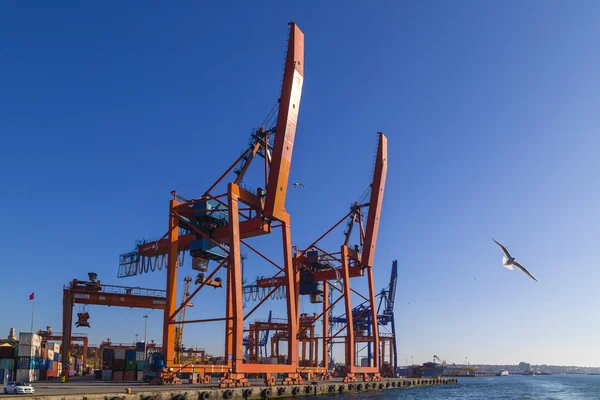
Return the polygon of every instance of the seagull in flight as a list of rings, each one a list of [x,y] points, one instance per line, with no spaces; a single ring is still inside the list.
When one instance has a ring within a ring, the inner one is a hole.
[[[513,266],[515,266],[521,270],[532,279],[538,282],[537,280],[528,270],[515,260],[506,248],[506,247],[494,239],[492,239],[500,248],[504,255],[503,258],[503,265],[508,269],[513,270]]]
[[[295,183],[293,183],[293,187],[295,188],[299,187],[303,187],[304,189],[304,187],[303,183],[297,182]]]

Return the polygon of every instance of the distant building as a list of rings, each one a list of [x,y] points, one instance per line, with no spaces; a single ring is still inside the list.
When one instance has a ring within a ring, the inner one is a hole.
[[[530,364],[525,362],[520,362],[519,365],[519,370],[522,371],[528,371],[530,368]]]
[[[15,328],[10,328],[10,329],[8,337],[9,340],[16,340],[16,332]]]

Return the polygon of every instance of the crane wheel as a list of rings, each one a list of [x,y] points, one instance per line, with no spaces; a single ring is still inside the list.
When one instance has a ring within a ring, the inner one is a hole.
[[[348,386],[348,390],[352,390],[351,391],[355,389],[353,388],[355,388],[353,383],[350,383]]]
[[[329,393],[334,393],[335,391],[335,385],[330,385],[328,388]]]
[[[305,390],[307,394],[311,394],[313,390],[313,387],[311,386],[307,386],[305,389]]]
[[[338,392],[344,392],[345,388],[344,385],[340,385],[338,388]]]
[[[281,387],[277,388],[277,395],[280,396],[284,395],[286,391],[286,388],[284,387]]]
[[[386,388],[390,388],[391,384],[392,383],[388,382],[386,384]]]
[[[228,390],[230,389],[223,391],[223,398],[225,399],[229,399],[233,397],[233,393],[232,390]]]
[[[266,388],[264,389],[263,389],[261,394],[263,398],[267,398],[270,397],[271,393],[271,389],[270,388]]]
[[[359,384],[361,383],[357,384],[357,391],[359,391],[363,390],[363,384]]]
[[[247,398],[252,396],[253,390],[251,389],[244,389],[243,394],[243,396]]]
[[[209,399],[210,395],[210,392],[200,392],[198,396],[199,400],[205,400]]]
[[[365,385],[365,390],[369,390],[370,389],[370,385],[371,384],[367,383]]]
[[[300,388],[298,387],[293,387],[292,390],[292,395],[295,396],[299,394],[300,390]]]

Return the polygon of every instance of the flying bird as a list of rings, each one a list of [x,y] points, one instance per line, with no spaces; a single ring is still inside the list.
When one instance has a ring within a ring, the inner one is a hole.
[[[519,263],[515,259],[504,246],[494,239],[492,239],[500,248],[504,255],[502,261],[504,266],[508,269],[513,270],[513,266],[516,266],[518,268],[532,279],[537,282],[538,282],[536,278],[524,267]]]
[[[303,183],[297,182],[295,183],[293,183],[293,187],[295,188],[300,187],[300,186],[304,188],[304,187]]]

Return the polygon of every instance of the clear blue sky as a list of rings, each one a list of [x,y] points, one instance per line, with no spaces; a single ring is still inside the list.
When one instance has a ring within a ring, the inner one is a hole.
[[[294,243],[303,247],[343,214],[369,183],[378,130],[389,137],[389,172],[376,259],[376,287],[386,285],[392,258],[399,259],[400,275],[396,308],[401,360],[428,361],[434,353],[451,362],[519,363],[598,365],[595,349],[600,326],[596,316],[600,303],[598,295],[597,240],[600,232],[598,163],[600,97],[598,3],[590,1],[426,2],[379,2],[377,7],[360,2],[292,3],[273,2],[231,3],[88,2],[30,3],[4,2],[0,13],[0,75],[0,167],[3,172],[0,193],[1,290],[4,309],[0,332],[29,331],[32,291],[36,292],[36,330],[48,325],[61,330],[61,286],[94,270],[105,283],[161,288],[165,273],[117,280],[118,255],[131,249],[136,238],[161,236],[166,230],[169,193],[174,188],[187,197],[198,196],[245,147],[249,132],[261,122],[278,96],[288,20],[296,21],[306,36],[305,82],[291,176],[307,186],[288,195]],[[116,341],[132,341],[136,333],[143,334],[143,310],[96,308],[91,306],[92,343],[108,337]],[[502,241],[541,282],[501,267],[501,254],[489,236]],[[221,352],[220,325],[208,332],[189,327],[185,342]],[[217,315],[220,292],[197,299],[189,315],[200,318]],[[149,337],[160,341],[161,312],[150,312]]]

